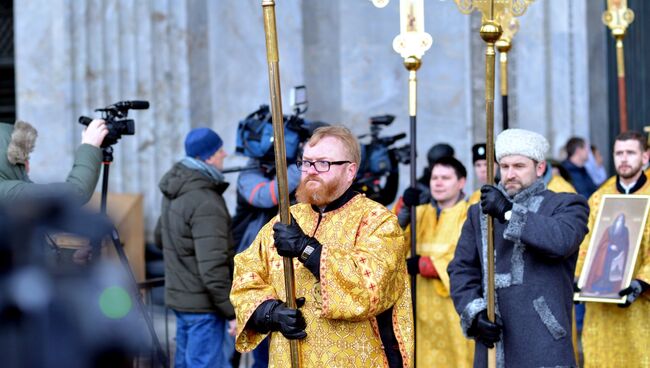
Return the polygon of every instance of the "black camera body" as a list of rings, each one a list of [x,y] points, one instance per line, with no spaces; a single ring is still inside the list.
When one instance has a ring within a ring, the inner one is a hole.
[[[149,101],[121,101],[104,108],[95,109],[95,111],[102,112],[102,117],[106,122],[106,126],[108,130],[108,134],[103,141],[101,147],[104,148],[114,145],[123,135],[135,135],[135,122],[131,119],[127,119],[129,109],[149,109]],[[79,119],[79,123],[83,125],[88,126],[93,119],[82,115]]]
[[[370,142],[366,144],[361,144],[361,162],[354,185],[356,190],[363,192],[366,196],[383,204],[387,205],[393,202],[397,193],[399,182],[399,175],[398,164],[410,164],[410,144],[399,147],[392,147],[396,142],[406,137],[406,133],[399,133],[393,136],[379,136],[383,128],[392,124],[395,118],[394,114],[370,117],[370,134],[359,135],[359,140],[370,136]]]

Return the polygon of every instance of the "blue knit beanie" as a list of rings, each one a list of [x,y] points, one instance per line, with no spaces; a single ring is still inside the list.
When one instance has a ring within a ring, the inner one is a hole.
[[[190,131],[187,135],[185,141],[185,152],[188,157],[197,158],[197,157],[204,161],[208,159],[223,146],[223,142],[219,135],[210,128],[197,128]]]

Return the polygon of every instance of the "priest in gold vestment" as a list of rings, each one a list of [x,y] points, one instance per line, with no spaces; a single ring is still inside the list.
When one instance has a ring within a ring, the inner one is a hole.
[[[443,157],[432,164],[430,187],[432,202],[416,206],[417,256],[407,259],[408,273],[416,275],[417,306],[416,311],[416,340],[417,344],[416,365],[420,367],[445,367],[468,368],[473,366],[474,341],[465,338],[460,325],[460,320],[449,294],[449,277],[447,273],[447,267],[453,256],[469,205],[464,199],[463,189],[466,181],[466,169],[459,161],[452,157]],[[418,203],[411,200],[419,197],[418,189],[408,187],[403,196],[405,206],[400,210],[398,218],[402,227],[406,227],[405,240],[410,244],[410,206]]]
[[[624,289],[618,294],[626,297],[626,303],[622,305],[606,303],[587,302],[582,336],[585,367],[607,368],[612,367],[650,367],[650,302],[650,292],[648,288],[650,281],[650,226],[646,223],[633,273],[631,286]],[[629,131],[618,136],[614,143],[613,155],[617,175],[601,186],[589,199],[590,210],[589,223],[590,232],[585,238],[581,246],[575,276],[579,277],[583,267],[603,194],[650,195],[650,183],[642,168],[648,161],[645,137],[639,133]]]
[[[407,248],[396,217],[383,206],[350,189],[360,161],[360,153],[358,141],[346,127],[319,127],[305,145],[302,159],[297,163],[302,172],[301,182],[295,195],[300,203],[291,207],[292,225],[281,224],[277,217],[264,226],[249,248],[236,257],[231,300],[237,315],[236,348],[242,352],[250,351],[270,333],[270,367],[290,368],[289,339],[299,339],[302,367],[411,367],[413,363],[413,323],[409,282],[405,264]],[[293,258],[298,309],[290,309],[282,300],[285,296],[282,256]]]

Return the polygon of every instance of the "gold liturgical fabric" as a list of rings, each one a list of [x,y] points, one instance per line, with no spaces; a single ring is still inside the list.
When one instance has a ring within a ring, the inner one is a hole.
[[[621,308],[614,304],[608,303],[586,302],[586,310],[582,335],[585,368],[596,367],[600,368],[619,367],[650,367],[650,310],[650,292],[646,292],[635,301],[627,308]],[[602,185],[589,199],[590,212],[589,221],[589,232],[581,245],[578,263],[576,269],[576,278],[580,275],[584,263],[597,216],[602,196],[606,194],[620,194],[616,188],[616,177]],[[632,278],[641,280],[650,284],[650,226],[646,224]],[[634,194],[643,195],[650,195],[650,180]]]
[[[430,257],[441,279],[427,278],[418,275],[416,280],[417,300],[416,332],[417,350],[416,362],[418,367],[452,367],[461,368],[473,366],[474,341],[466,338],[462,332],[460,320],[451,300],[449,290],[449,277],[447,273],[447,266],[453,257],[460,234],[467,215],[469,205],[467,201],[462,200],[450,208],[442,210],[438,216],[436,208],[430,204],[421,205],[416,208],[417,223],[416,227],[417,235],[417,254]],[[406,242],[410,245],[410,225],[405,233]]]
[[[301,309],[307,324],[307,337],[300,342],[302,367],[388,367],[375,316],[393,306],[393,327],[406,368],[412,366],[413,342],[413,324],[409,283],[405,265],[406,246],[396,217],[383,206],[360,195],[356,195],[340,208],[324,213],[319,224],[319,213],[306,204],[298,204],[291,207],[291,213],[304,232],[316,238],[323,245],[320,266],[320,282],[302,263],[294,259],[296,297],[306,297],[306,303]],[[237,315],[237,326],[236,348],[242,352],[250,351],[267,336],[244,328],[252,314],[261,303],[269,299],[284,299],[285,291],[282,259],[274,249],[272,225],[279,220],[277,216],[264,226],[249,248],[235,257],[235,273],[230,297]],[[284,368],[290,366],[289,343],[279,332],[272,332],[270,338],[270,367]]]

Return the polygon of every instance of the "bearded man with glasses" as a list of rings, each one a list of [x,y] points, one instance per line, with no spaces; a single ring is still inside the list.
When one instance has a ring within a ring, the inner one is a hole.
[[[341,366],[376,367],[411,367],[413,357],[413,338],[410,291],[405,265],[405,257],[408,251],[396,216],[381,205],[350,189],[360,162],[360,149],[357,139],[346,127],[330,126],[317,129],[304,147],[303,158],[296,163],[303,174],[295,196],[299,203],[291,207],[292,224],[282,224],[277,216],[264,226],[251,246],[235,258],[235,272],[231,298],[236,311],[238,323],[236,346],[239,351],[250,351],[270,333],[270,367],[290,367],[289,343],[278,334],[288,339],[301,339],[302,367]],[[284,279],[282,257],[294,258],[296,291],[298,309],[291,309],[280,299],[284,294]]]

